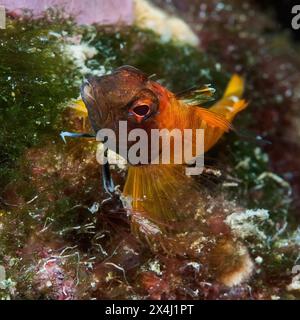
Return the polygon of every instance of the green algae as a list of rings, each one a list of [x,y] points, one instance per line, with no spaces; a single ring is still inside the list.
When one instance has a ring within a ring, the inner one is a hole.
[[[217,90],[216,99],[221,95],[229,78],[228,73],[215,61],[199,50],[188,46],[179,46],[174,42],[162,44],[153,32],[130,27],[119,30],[110,28],[94,27],[84,28],[78,27],[67,21],[11,21],[1,41],[0,54],[3,58],[1,66],[1,84],[4,89],[0,97],[2,131],[0,135],[1,157],[1,182],[3,187],[16,175],[22,175],[22,179],[30,183],[27,172],[19,166],[27,160],[24,152],[27,148],[46,146],[44,151],[37,156],[48,158],[47,147],[53,140],[57,144],[60,129],[72,128],[72,124],[63,124],[62,116],[65,102],[78,96],[81,74],[71,57],[64,55],[64,41],[60,35],[71,37],[78,34],[82,36],[82,41],[99,50],[95,56],[85,61],[86,66],[92,71],[103,70],[109,72],[120,65],[129,64],[137,67],[149,74],[156,74],[157,79],[172,90],[179,91],[197,84],[201,85],[209,83]],[[15,260],[7,276],[17,283],[18,293],[14,293],[7,288],[4,294],[21,297],[41,297],[38,293],[29,293],[34,275],[31,263],[19,261],[15,256],[16,251],[25,247],[32,233],[49,226],[55,237],[71,243],[79,243],[82,237],[89,237],[84,229],[85,225],[91,223],[95,225],[95,218],[86,207],[99,198],[96,196],[88,198],[88,191],[97,190],[100,183],[95,176],[85,184],[84,179],[74,180],[75,172],[71,179],[60,175],[50,174],[41,180],[47,189],[34,203],[26,204],[20,209],[8,210],[5,205],[4,217],[1,221],[5,228],[0,237],[0,260],[8,255]],[[287,186],[278,184],[273,178],[259,179],[268,169],[268,157],[257,145],[230,137],[223,140],[223,145],[228,144],[229,152],[234,157],[225,159],[225,165],[229,167],[233,176],[239,179],[239,191],[231,196],[247,208],[261,207],[270,210],[273,222],[285,221],[288,213],[290,197]],[[274,275],[290,267],[294,255],[281,258],[276,250],[272,251],[273,245],[268,244],[269,251],[264,257]],[[20,192],[27,202],[39,191],[35,185],[28,189],[21,183]],[[72,149],[72,145],[66,147],[60,146],[53,152],[62,153],[64,157]],[[274,234],[274,226],[266,225],[264,230],[269,235]],[[68,263],[69,268],[77,269],[77,259]],[[49,156],[48,170],[56,162]],[[93,248],[79,248],[86,252],[93,251],[101,254]],[[254,248],[253,253],[261,254],[264,249]],[[68,191],[68,184],[79,186]],[[20,272],[21,266],[27,270],[24,274]],[[74,169],[79,165],[74,160]],[[54,150],[48,148],[49,153]],[[65,171],[60,167],[58,171]]]
[[[216,98],[220,95],[229,77],[223,72],[217,71],[213,62],[209,60],[207,56],[194,48],[178,46],[174,43],[162,44],[153,32],[140,30],[134,27],[126,28],[116,32],[112,29],[102,28],[95,29],[91,27],[86,30],[74,26],[71,21],[55,20],[49,21],[37,20],[13,21],[9,20],[6,30],[2,31],[0,51],[1,61],[1,84],[2,90],[0,98],[2,131],[0,135],[1,157],[2,164],[0,173],[3,187],[13,175],[17,159],[25,149],[39,144],[44,139],[56,139],[58,130],[62,129],[60,116],[65,102],[78,96],[79,90],[80,76],[78,68],[72,62],[72,58],[64,54],[64,38],[74,35],[82,34],[83,41],[88,41],[90,46],[95,47],[99,52],[94,58],[86,60],[86,66],[92,70],[99,70],[104,67],[107,72],[120,65],[127,64],[134,65],[149,74],[156,73],[161,82],[171,89],[180,91],[196,84],[202,85],[210,82],[217,90]]]
[[[1,88],[0,101],[0,121],[1,125],[0,142],[1,172],[0,170],[1,189],[13,175],[17,160],[25,149],[37,145],[44,140],[52,139],[57,130],[62,109],[62,103],[78,95],[78,85],[76,84],[79,74],[69,58],[65,56],[63,44],[53,35],[55,31],[66,32],[70,25],[57,21],[50,24],[45,21],[39,20],[35,22],[27,21],[8,20],[7,29],[1,30],[0,49],[1,64],[0,73]]]
[[[64,159],[76,143],[65,146],[59,139],[59,130],[73,128],[73,123],[67,123],[63,118],[66,102],[78,96],[81,76],[80,70],[65,50],[66,38],[81,35],[82,40],[98,50],[98,54],[85,62],[90,71],[103,69],[107,72],[123,64],[131,64],[150,74],[156,73],[160,81],[171,89],[180,91],[196,84],[202,85],[210,82],[220,95],[229,77],[216,68],[214,63],[208,59],[206,55],[191,47],[183,47],[171,42],[163,45],[153,32],[140,30],[134,27],[118,30],[107,28],[94,27],[84,28],[75,26],[71,22],[51,18],[51,20],[8,20],[7,29],[2,33],[0,50],[1,62],[1,84],[3,88],[0,98],[2,129],[0,135],[1,157],[1,190],[6,191],[2,198],[1,224],[4,228],[0,235],[0,261],[8,267],[7,277],[17,284],[13,291],[8,288],[1,295],[5,298],[9,294],[16,297],[41,297],[39,293],[29,293],[34,281],[35,269],[32,263],[40,259],[35,253],[27,262],[18,256],[32,247],[34,252],[36,239],[30,240],[33,234],[41,234],[50,228],[58,240],[77,242],[86,237],[84,226],[90,223],[95,224],[95,217],[88,211],[89,199],[79,172],[77,181],[73,173],[73,183],[82,187],[80,192],[77,188],[66,191],[72,184],[68,178],[63,176],[63,162],[59,163],[50,155],[62,153]],[[94,178],[88,180],[87,190],[98,190],[100,185],[97,169]],[[32,178],[32,169],[51,171],[37,178]],[[18,194],[17,202],[6,201],[6,194]],[[76,261],[68,264],[70,269],[77,268]],[[61,173],[60,178],[53,172],[54,166]],[[34,179],[45,185],[39,187],[35,184]],[[28,150],[34,153],[32,158]],[[45,159],[40,162],[36,159]],[[94,201],[99,197],[95,195]]]
[[[230,76],[223,69],[221,72],[219,64],[212,60],[204,53],[193,47],[188,45],[182,46],[173,41],[161,44],[160,37],[150,30],[142,30],[136,27],[123,28],[117,31],[113,29],[96,27],[83,33],[83,40],[88,42],[89,45],[97,49],[99,53],[92,59],[87,61],[87,66],[96,70],[104,67],[107,72],[121,65],[132,65],[142,70],[149,75],[155,75],[154,78],[174,92],[183,90],[197,85],[210,84],[217,90],[216,99],[220,97]]]
[[[240,188],[236,197],[243,200],[239,201],[244,204],[245,207],[254,209],[260,207],[271,211],[272,215],[272,220],[275,222],[281,222],[286,220],[290,208],[291,198],[291,188],[288,183],[274,173],[269,171],[269,158],[267,153],[262,150],[258,143],[248,142],[242,139],[236,141],[230,145],[230,152],[232,155],[233,172],[231,173],[240,180],[239,184]]]

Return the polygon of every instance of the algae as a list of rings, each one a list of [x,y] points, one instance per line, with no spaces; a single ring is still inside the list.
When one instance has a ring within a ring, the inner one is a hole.
[[[83,298],[193,298],[250,298],[246,283],[238,287],[240,291],[221,287],[213,282],[213,275],[205,262],[205,250],[209,251],[220,238],[206,235],[195,229],[200,225],[188,220],[183,230],[191,230],[172,239],[167,244],[177,253],[169,256],[158,245],[150,251],[139,243],[131,234],[124,212],[111,210],[117,205],[108,201],[101,187],[100,175],[94,155],[95,146],[93,142],[68,141],[66,147],[59,137],[60,130],[82,131],[82,124],[66,107],[70,100],[78,98],[80,82],[89,73],[108,73],[114,68],[124,64],[134,65],[148,74],[156,74],[156,79],[171,90],[180,91],[195,85],[211,84],[216,90],[216,100],[220,95],[236,65],[242,65],[250,82],[247,95],[251,102],[250,107],[236,124],[237,128],[262,128],[262,134],[277,132],[275,128],[266,128],[253,116],[256,110],[264,110],[270,101],[277,106],[279,100],[273,99],[274,88],[259,91],[261,78],[257,78],[256,71],[264,63],[249,51],[249,41],[242,42],[240,50],[227,61],[223,55],[225,46],[234,41],[237,31],[226,26],[228,40],[216,31],[217,25],[208,25],[218,46],[209,45],[200,49],[171,41],[163,44],[154,32],[133,27],[78,27],[73,22],[47,15],[47,19],[8,20],[8,28],[1,32],[0,46],[2,91],[0,97],[1,119],[2,129],[0,133],[1,163],[0,262],[6,270],[5,290],[0,289],[2,298],[66,299]],[[225,179],[234,179],[238,186],[230,190],[222,186],[217,197],[208,201],[221,210],[221,217],[225,220],[224,210],[233,210],[222,197],[250,210],[260,208],[269,211],[269,218],[260,223],[259,230],[264,236],[261,242],[255,237],[244,239],[252,256],[263,259],[249,284],[258,295],[262,290],[264,297],[286,293],[285,287],[289,280],[287,272],[297,260],[299,243],[293,230],[295,222],[291,216],[291,200],[290,185],[273,171],[267,146],[230,134],[221,141],[209,155],[221,161],[225,172]],[[82,70],[66,47],[79,39],[81,43],[96,49],[95,54],[82,62],[86,68]],[[117,178],[120,185],[124,182],[124,173],[119,173]],[[193,262],[204,255],[204,260],[194,268]],[[204,285],[208,278],[213,290]],[[198,243],[197,250],[191,249],[191,244]],[[277,92],[284,99],[284,89]],[[256,26],[255,31],[261,34],[262,30]],[[256,50],[260,38],[254,41]],[[226,14],[232,15],[232,8]],[[218,212],[213,218],[219,219]],[[62,287],[68,288],[63,294]],[[93,205],[100,210],[92,210]]]
[[[1,30],[0,49],[1,65],[0,72],[1,86],[0,105],[1,111],[0,115],[1,129],[0,139],[1,165],[0,177],[2,189],[14,175],[18,159],[25,149],[39,144],[43,141],[51,139],[57,140],[56,135],[58,129],[63,103],[78,95],[78,87],[77,83],[81,76],[75,69],[70,58],[64,55],[64,47],[62,42],[57,40],[55,32],[63,32],[67,34],[71,24],[58,20],[50,24],[45,20],[32,21],[26,19],[22,21],[8,19],[6,30]]]

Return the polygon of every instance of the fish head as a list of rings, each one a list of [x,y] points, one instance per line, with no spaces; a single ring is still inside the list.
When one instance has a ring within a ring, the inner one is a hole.
[[[88,110],[88,114],[92,127],[96,133],[101,129],[108,128],[113,130],[117,130],[119,121],[127,121],[129,129],[138,128],[144,128],[148,126],[152,119],[158,111],[159,107],[159,98],[155,92],[151,89],[151,82],[145,74],[136,68],[129,66],[123,66],[114,70],[111,74],[98,77],[94,76],[87,79],[83,84],[81,88],[81,96]]]

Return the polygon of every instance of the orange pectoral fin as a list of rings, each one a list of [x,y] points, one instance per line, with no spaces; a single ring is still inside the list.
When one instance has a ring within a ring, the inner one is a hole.
[[[202,120],[206,122],[207,126],[217,128],[225,132],[229,131],[232,127],[231,123],[222,115],[220,115],[215,112],[214,111],[199,107],[197,107],[196,112],[197,114],[201,119]]]

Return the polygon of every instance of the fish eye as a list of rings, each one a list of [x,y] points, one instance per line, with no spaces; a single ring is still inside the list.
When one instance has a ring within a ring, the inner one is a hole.
[[[151,90],[147,89],[144,89],[139,92],[136,95],[125,107],[127,112],[128,112],[128,119],[134,123],[136,123],[140,124],[150,118],[150,117],[155,115],[158,109],[159,102],[157,97]]]
[[[143,117],[150,113],[150,107],[148,105],[144,104],[136,106],[132,109],[132,112],[136,115],[140,117]]]

